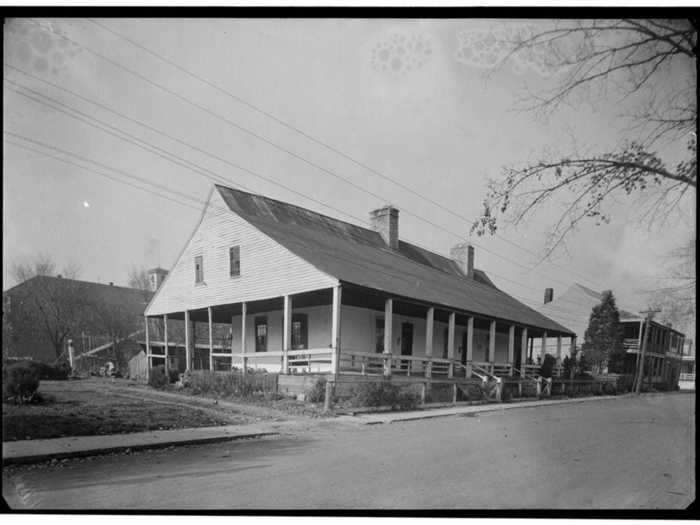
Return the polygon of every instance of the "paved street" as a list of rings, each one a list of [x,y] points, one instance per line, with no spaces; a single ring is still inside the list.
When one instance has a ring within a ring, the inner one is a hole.
[[[364,508],[684,508],[695,498],[694,394],[671,394],[486,413],[473,417],[451,417],[362,427],[332,422],[278,437],[101,457],[90,460],[70,460],[62,465],[4,469],[2,493],[12,508],[61,509],[129,509]]]

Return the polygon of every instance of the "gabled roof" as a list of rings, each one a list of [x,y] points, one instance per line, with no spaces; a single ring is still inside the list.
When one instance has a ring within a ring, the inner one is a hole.
[[[60,291],[64,289],[80,296],[86,303],[119,306],[132,310],[136,313],[142,314],[145,309],[145,305],[152,295],[152,292],[132,288],[51,276],[35,276],[5,291],[2,295],[11,297],[23,293],[30,293],[36,287],[42,287],[51,286],[52,290]]]
[[[588,295],[594,299],[599,303],[602,299],[602,292],[597,292],[578,283],[575,283],[571,286],[577,287],[587,295]],[[618,305],[618,311],[620,315],[620,320],[633,319],[639,319],[639,316],[621,308]]]
[[[520,302],[495,287],[483,271],[475,270],[475,279],[467,279],[453,260],[400,240],[398,250],[389,249],[377,232],[296,206],[262,196],[215,185],[230,210],[295,254],[324,272],[344,282],[452,308],[563,334],[574,334],[570,330]]]

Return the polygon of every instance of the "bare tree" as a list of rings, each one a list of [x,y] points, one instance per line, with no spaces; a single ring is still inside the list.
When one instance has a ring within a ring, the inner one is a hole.
[[[499,220],[517,225],[541,209],[546,209],[554,197],[563,198],[565,206],[553,224],[548,241],[545,258],[583,221],[591,220],[598,224],[611,221],[608,206],[620,196],[638,198],[640,214],[652,223],[665,220],[688,191],[695,193],[697,184],[696,143],[697,106],[696,99],[697,20],[632,20],[555,21],[550,27],[533,31],[522,31],[506,42],[511,48],[506,58],[539,55],[539,63],[554,72],[551,91],[527,94],[520,102],[521,108],[542,115],[550,114],[564,104],[593,103],[599,98],[618,93],[621,108],[626,104],[635,109],[622,115],[631,123],[627,133],[616,146],[604,151],[580,152],[576,146],[566,153],[545,153],[539,160],[520,166],[504,167],[502,177],[490,181],[481,216],[474,223],[471,231],[481,235],[496,232]],[[685,158],[669,160],[658,153],[660,147],[679,140],[685,143]]]
[[[129,287],[141,290],[150,291],[150,282],[148,272],[145,267],[137,267],[136,265],[132,265],[129,269],[128,276],[128,285]]]
[[[55,269],[56,267],[55,263],[49,255],[44,253],[39,253],[36,256],[15,261],[11,265],[10,270],[10,274],[18,284],[28,280],[33,277],[38,276],[54,276],[56,273]]]
[[[660,309],[659,320],[671,324],[680,330],[685,332],[686,336],[693,337],[695,333],[696,317],[696,239],[692,238],[679,248],[671,252],[668,256],[669,265],[666,271],[667,276],[664,280],[665,286],[651,291],[652,303],[656,309]]]
[[[18,283],[24,282],[36,276],[49,276],[53,277],[58,275],[70,279],[75,279],[79,278],[82,272],[82,268],[78,263],[71,261],[63,268],[61,272],[57,272],[55,262],[51,256],[45,253],[39,253],[32,257],[20,259],[13,262],[10,267],[10,275]]]
[[[84,325],[89,306],[80,290],[80,282],[66,279],[58,280],[51,278],[56,275],[56,264],[48,254],[39,254],[34,257],[14,262],[10,270],[12,276],[20,283],[25,283],[24,287],[14,293],[11,300],[8,295],[8,310],[4,316],[3,333],[28,333],[43,331],[53,346],[57,360],[61,357],[67,339],[71,333],[77,333]],[[81,268],[75,263],[71,263],[64,268],[64,273],[71,278],[78,277]]]

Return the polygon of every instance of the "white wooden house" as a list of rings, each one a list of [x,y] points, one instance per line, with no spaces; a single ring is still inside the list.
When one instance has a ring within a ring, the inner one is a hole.
[[[398,209],[387,206],[371,213],[373,229],[365,228],[269,198],[217,185],[212,189],[197,227],[147,308],[147,355],[153,364],[162,363],[168,353],[168,364],[182,369],[262,368],[284,374],[319,373],[444,378],[471,378],[474,373],[494,377],[526,374],[532,366],[525,363],[529,340],[544,336],[556,339],[560,355],[562,338],[575,337],[575,333],[498,289],[481,270],[473,268],[474,249],[465,242],[453,248],[449,259],[399,239]],[[182,326],[181,340],[173,341],[172,325]],[[195,324],[207,327],[195,334]]]

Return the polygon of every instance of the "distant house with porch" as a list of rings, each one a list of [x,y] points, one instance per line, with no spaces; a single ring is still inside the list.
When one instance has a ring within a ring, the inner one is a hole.
[[[372,228],[365,228],[270,198],[216,185],[209,195],[198,225],[146,310],[146,345],[149,362],[184,369],[262,368],[285,375],[308,373],[374,375],[392,377],[471,378],[473,374],[507,377],[533,371],[536,366],[527,362],[531,339],[553,337],[561,350],[563,338],[575,337],[574,331],[529,307],[497,288],[484,272],[474,267],[474,248],[466,243],[458,244],[447,258],[399,239],[399,211],[389,205],[370,213]]]
[[[685,335],[667,324],[651,321],[649,337],[645,353],[645,377],[650,376],[653,383],[669,383],[677,385],[681,367]],[[560,322],[565,322],[576,333],[578,342],[583,343],[592,308],[601,303],[602,294],[575,282],[561,296],[555,297],[553,288],[546,288],[544,294],[544,304],[538,309],[545,315]],[[637,356],[640,352],[644,336],[645,318],[626,309],[618,307],[624,335],[624,346],[626,350],[625,373],[634,373]]]

